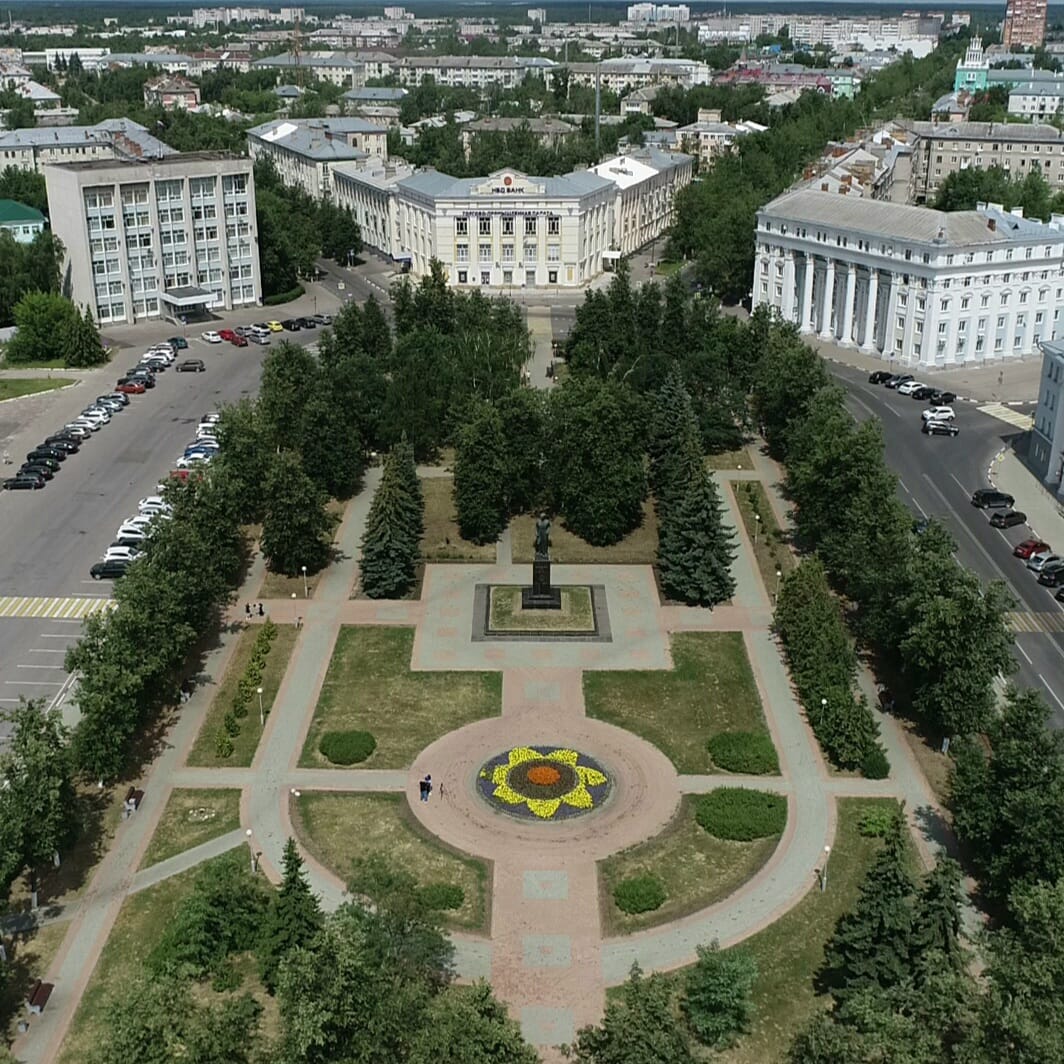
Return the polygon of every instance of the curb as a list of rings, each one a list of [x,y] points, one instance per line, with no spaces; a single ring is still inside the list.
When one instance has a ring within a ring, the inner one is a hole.
[[[43,390],[39,392],[32,392],[24,395],[11,397],[7,399],[0,400],[0,405],[51,394],[57,394],[76,386],[84,382],[80,378],[68,382],[61,387]],[[26,379],[24,378],[11,378],[14,379]]]

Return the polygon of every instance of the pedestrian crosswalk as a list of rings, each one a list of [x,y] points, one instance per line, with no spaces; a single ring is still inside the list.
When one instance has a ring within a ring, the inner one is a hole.
[[[1012,612],[1007,614],[1007,619],[1014,632],[1021,633],[1031,633],[1064,632],[1064,611],[1059,611],[1047,612]]]
[[[1031,416],[1017,409],[1001,403],[991,403],[977,407],[979,411],[996,418],[1024,431],[1030,430],[1034,424]]]
[[[0,618],[46,618],[68,620],[81,619],[101,610],[113,608],[115,604],[113,600],[101,597],[78,596],[56,597],[26,596],[0,596]]]

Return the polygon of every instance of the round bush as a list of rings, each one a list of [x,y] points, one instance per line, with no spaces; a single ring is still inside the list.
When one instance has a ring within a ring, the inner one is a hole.
[[[707,744],[710,755],[715,765],[725,771],[748,774],[776,774],[779,770],[778,758],[770,735],[765,732],[753,732],[733,731],[721,733],[712,737]]]
[[[428,884],[420,890],[422,900],[428,909],[435,911],[456,910],[460,908],[464,901],[464,892],[462,888],[453,884],[436,882]]]
[[[216,756],[223,758],[229,758],[234,753],[234,746],[231,736],[223,729],[219,729],[216,738]]]
[[[884,750],[880,745],[876,744],[866,754],[861,765],[862,774],[868,779],[884,779],[888,777],[890,772],[890,765]]]
[[[786,823],[787,801],[780,795],[741,788],[719,788],[700,798],[696,808],[696,819],[700,826],[716,838],[738,841],[749,841],[781,834]]]
[[[891,805],[878,804],[865,806],[861,811],[858,823],[859,832],[863,837],[876,838],[886,837],[900,815],[897,806]]]
[[[376,741],[372,734],[362,731],[331,731],[323,734],[319,743],[319,750],[331,763],[339,765],[349,765],[363,762],[375,751]]]
[[[656,910],[663,904],[667,897],[664,885],[654,876],[648,874],[626,878],[616,885],[613,892],[615,904],[626,914],[637,914]]]

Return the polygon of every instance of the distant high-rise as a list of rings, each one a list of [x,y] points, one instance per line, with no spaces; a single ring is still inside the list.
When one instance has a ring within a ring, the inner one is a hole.
[[[1003,43],[1008,50],[1016,46],[1039,48],[1044,44],[1047,9],[1047,0],[1007,0],[1007,6],[1003,34]]]

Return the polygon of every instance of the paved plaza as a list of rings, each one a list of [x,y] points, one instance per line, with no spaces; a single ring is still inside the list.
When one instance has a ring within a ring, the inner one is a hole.
[[[266,613],[278,623],[303,622],[285,675],[250,767],[193,768],[185,763],[244,625],[243,602],[255,599],[265,571],[258,557],[205,670],[213,680],[195,690],[142,784],[146,795],[139,811],[122,825],[83,897],[58,918],[70,925],[46,978],[56,986],[49,1006],[14,1047],[18,1058],[32,1064],[54,1060],[125,898],[228,850],[251,843],[267,876],[278,881],[284,841],[294,835],[294,792],[401,792],[421,826],[446,845],[491,862],[490,934],[452,933],[460,979],[487,978],[546,1060],[582,1026],[601,1020],[607,987],[623,982],[634,961],[647,970],[670,970],[695,961],[696,947],[716,939],[725,947],[756,933],[797,904],[812,887],[834,835],[838,796],[896,797],[904,800],[919,852],[931,864],[942,839],[943,817],[895,721],[878,717],[892,768],[889,780],[873,781],[833,775],[825,764],[792,690],[771,625],[772,591],[764,586],[737,510],[731,480],[761,479],[781,525],[788,524],[775,466],[757,452],[754,469],[716,474],[739,547],[734,600],[712,611],[662,604],[650,566],[555,565],[555,583],[602,585],[609,604],[609,642],[476,641],[472,638],[475,589],[479,583],[529,583],[530,567],[511,564],[509,537],[504,536],[494,565],[428,565],[419,600],[375,603],[357,597],[357,551],[380,470],[371,470],[363,491],[348,506],[337,539],[341,558],[323,574],[311,599],[266,601]],[[384,624],[415,628],[411,670],[500,671],[503,712],[445,734],[422,750],[405,769],[301,768],[299,762],[338,635],[344,626]],[[777,777],[679,774],[663,752],[632,733],[586,715],[583,676],[588,670],[671,670],[670,636],[688,631],[740,631],[781,768]],[[618,937],[603,937],[597,861],[658,834],[672,821],[684,794],[701,794],[725,784],[774,791],[787,798],[788,824],[772,855],[756,874],[720,902],[674,922]],[[477,792],[478,768],[504,750],[525,747],[566,747],[594,758],[612,778],[608,799],[590,813],[559,822],[516,819],[493,810]],[[241,790],[241,828],[139,872],[138,867],[173,788],[229,787]],[[304,850],[309,881],[327,909],[345,901],[345,884]],[[427,804],[417,801],[417,780],[431,772],[438,790]]]

